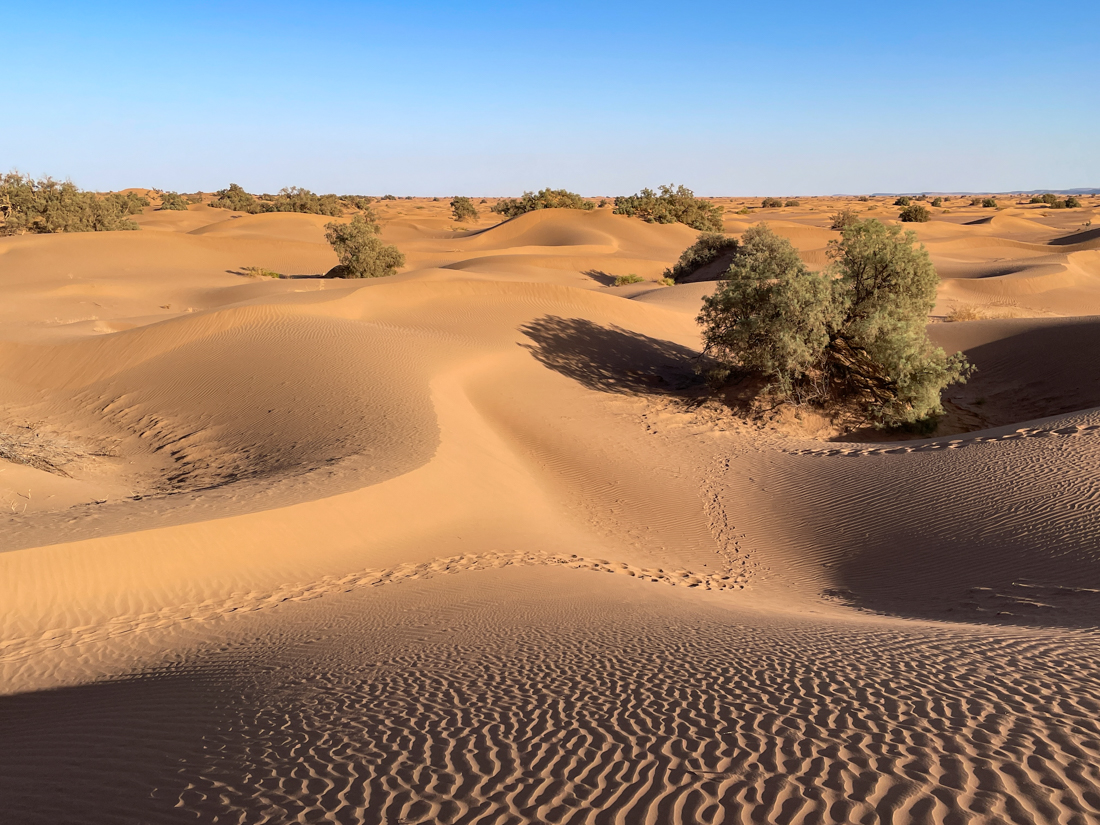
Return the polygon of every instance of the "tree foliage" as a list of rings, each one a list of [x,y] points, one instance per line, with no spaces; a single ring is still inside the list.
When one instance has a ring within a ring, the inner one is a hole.
[[[457,196],[451,200],[450,205],[454,220],[458,222],[463,222],[467,220],[476,220],[479,214],[477,209],[469,197]]]
[[[159,210],[166,211],[187,211],[188,205],[182,196],[175,192],[166,191],[161,194],[161,200]]]
[[[806,400],[848,399],[855,402],[869,419],[883,426],[910,425],[932,420],[941,413],[940,394],[948,384],[964,380],[972,369],[960,353],[950,357],[929,341],[924,325],[935,301],[938,277],[924,246],[917,247],[915,235],[872,219],[850,224],[829,247],[830,266],[822,274],[809,271],[792,245],[763,225],[748,230],[725,280],[713,296],[706,298],[699,318],[707,350],[725,369],[760,373],[771,380],[780,396]]]
[[[537,193],[525,192],[521,198],[508,198],[502,199],[492,206],[490,211],[499,214],[507,220],[529,212],[551,208],[561,208],[591,210],[595,208],[595,203],[564,189],[553,190],[546,187]]]
[[[984,208],[998,208],[998,203],[996,199],[992,197],[988,197],[981,200],[981,206]]]
[[[257,199],[237,184],[231,183],[228,188],[215,192],[216,197],[209,205],[213,207],[254,214],[278,212],[290,212],[338,217],[344,214],[345,209],[365,209],[372,202],[371,198],[360,196],[339,196],[332,194],[318,195],[307,189],[292,186],[283,188],[275,195],[262,195]]]
[[[780,208],[783,206],[783,202],[780,198],[768,197],[762,200],[761,205],[762,208]]]
[[[703,267],[713,263],[723,256],[732,256],[740,246],[737,239],[718,233],[706,232],[699,235],[696,241],[683,252],[676,264],[664,271],[663,276],[677,283],[685,280]]]
[[[330,222],[325,225],[327,241],[332,245],[340,263],[328,273],[328,277],[361,278],[385,277],[394,274],[405,262],[405,256],[394,246],[384,244],[379,235],[379,227],[372,214],[354,216],[350,223]]]
[[[899,215],[899,220],[903,222],[926,222],[930,220],[931,215],[928,209],[922,204],[915,203],[903,208]]]
[[[127,230],[135,230],[140,227],[128,217],[139,213],[150,203],[148,199],[133,192],[101,195],[81,190],[70,181],[60,182],[48,177],[39,180],[13,172],[0,176],[0,216],[3,220],[0,234],[44,233]]]
[[[909,206],[912,202],[911,198],[907,196],[900,196],[895,200],[894,205],[896,206],[905,207]]]
[[[831,229],[839,231],[842,231],[854,223],[860,221],[856,210],[850,207],[844,207],[831,216]]]
[[[615,197],[614,214],[640,218],[648,222],[661,224],[682,223],[692,228],[706,232],[722,232],[722,208],[702,198],[696,198],[691,190],[684,186],[662,185],[657,193],[647,188],[632,196]]]

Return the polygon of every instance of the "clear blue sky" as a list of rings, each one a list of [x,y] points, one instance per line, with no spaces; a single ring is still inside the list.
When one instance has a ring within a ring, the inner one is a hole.
[[[0,140],[0,168],[69,178],[90,190],[148,186],[184,191],[211,190],[235,181],[256,192],[297,184],[320,192],[437,195],[513,194],[545,186],[564,187],[592,195],[625,193],[664,182],[684,183],[700,194],[784,195],[884,191],[1100,187],[1100,2],[806,2],[582,2],[202,3],[8,3],[0,4],[4,80]]]

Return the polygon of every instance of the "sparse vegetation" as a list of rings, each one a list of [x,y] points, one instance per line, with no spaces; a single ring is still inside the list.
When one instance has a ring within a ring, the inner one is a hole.
[[[579,195],[563,189],[556,190],[545,188],[536,193],[525,192],[521,198],[508,198],[502,199],[492,206],[490,211],[499,214],[507,220],[529,212],[551,208],[561,208],[591,210],[595,208],[595,203],[585,199]]]
[[[460,196],[456,196],[450,202],[453,218],[456,222],[463,222],[469,220],[476,220],[479,214],[477,209],[468,197]]]
[[[149,200],[132,192],[101,195],[81,190],[70,181],[59,182],[49,177],[39,180],[13,172],[0,176],[0,234],[44,233],[135,230],[140,227],[128,217],[139,213],[150,204]]]
[[[647,188],[634,195],[615,198],[614,214],[624,215],[662,224],[681,223],[698,230],[714,232],[722,230],[722,208],[702,198],[696,198],[691,190],[684,186],[662,185],[657,193]]]
[[[942,206],[944,202],[944,197],[935,197],[931,202],[931,206],[937,208]]]
[[[992,197],[988,197],[981,200],[981,206],[984,208],[998,208],[998,203],[996,199]]]
[[[842,231],[859,220],[857,212],[848,206],[839,210],[831,216],[832,221],[830,229]]]
[[[399,199],[392,194],[382,195],[381,200],[386,201],[393,201]]]
[[[659,279],[657,283],[663,286],[671,286],[675,285],[675,281],[671,278],[666,276]]]
[[[795,207],[800,206],[800,201],[796,199],[792,199],[786,201],[784,205],[787,207]]]
[[[720,233],[701,233],[693,244],[684,250],[676,264],[664,272],[663,276],[675,282],[681,282],[705,266],[709,265],[723,256],[732,256],[740,246],[738,240]]]
[[[861,202],[868,202],[870,201],[870,197],[865,195],[861,196],[857,199]]]
[[[737,210],[736,214],[743,215],[747,215],[751,214],[751,210],[748,206],[744,206],[739,210]]]
[[[973,197],[970,202],[970,206],[974,207],[978,207],[982,206],[983,198],[979,197]]]
[[[217,191],[215,199],[208,205],[212,207],[254,214],[277,212],[290,212],[322,215],[336,217],[343,214],[345,205],[355,208],[363,208],[369,204],[369,199],[358,196],[343,198],[331,194],[319,196],[309,190],[298,187],[285,187],[276,195],[265,195],[258,199],[247,192],[238,184],[232,183],[226,189]]]
[[[284,277],[281,273],[261,267],[253,266],[242,267],[242,272],[247,276],[253,278],[266,278],[281,279]]]
[[[187,202],[178,193],[167,191],[160,194],[161,200],[159,210],[170,211],[183,211],[187,210]]]
[[[903,209],[899,215],[899,220],[903,222],[926,222],[930,220],[930,211],[922,204],[911,204]]]
[[[630,274],[618,276],[614,279],[614,286],[624,286],[643,282],[645,279],[631,272]]]
[[[910,205],[912,201],[908,196],[900,196],[895,200],[894,204],[895,206],[906,207]]]
[[[780,208],[783,206],[783,202],[780,198],[768,197],[762,200],[761,204],[761,208]]]
[[[360,278],[384,277],[394,274],[405,262],[405,256],[394,246],[384,244],[379,236],[379,228],[372,215],[355,215],[350,223],[330,222],[325,225],[326,239],[332,246],[339,260],[339,264],[327,273],[325,277]]]
[[[942,411],[939,395],[948,384],[966,379],[972,369],[960,353],[949,357],[930,342],[924,328],[935,301],[938,278],[925,248],[916,246],[915,235],[872,219],[851,224],[829,248],[830,266],[822,274],[809,271],[790,242],[774,233],[764,224],[748,229],[722,286],[705,301],[699,317],[707,352],[721,365],[711,375],[719,381],[732,372],[757,373],[769,379],[776,395],[789,400],[854,404],[866,418],[881,426],[931,426]]]

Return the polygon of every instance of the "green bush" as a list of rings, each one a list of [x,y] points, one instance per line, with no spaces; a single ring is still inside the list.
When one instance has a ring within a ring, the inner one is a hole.
[[[319,196],[309,190],[298,187],[285,187],[276,195],[264,195],[258,200],[237,184],[231,184],[227,189],[216,191],[216,197],[209,205],[213,207],[254,214],[274,212],[288,212],[324,215],[334,217],[342,216],[345,200],[352,200],[356,203],[362,203],[366,198],[342,199],[335,195],[325,195]]]
[[[857,199],[861,202],[868,202],[870,201],[870,197],[865,195],[861,196]]]
[[[695,197],[693,191],[684,186],[661,185],[658,193],[646,188],[634,195],[615,197],[614,214],[640,218],[648,222],[661,224],[682,223],[694,229],[710,232],[719,232],[723,230],[722,208],[704,199]]]
[[[361,278],[372,278],[393,275],[405,262],[405,256],[394,246],[384,244],[379,236],[379,228],[376,222],[361,215],[355,215],[349,223],[330,222],[325,225],[327,241],[332,245],[340,263],[327,273],[326,277]]]
[[[792,199],[786,201],[784,205],[787,207],[795,207],[800,206],[800,201],[796,199]]]
[[[529,212],[551,208],[561,208],[587,210],[595,209],[595,203],[587,200],[576,194],[563,189],[556,190],[545,188],[536,193],[525,192],[521,198],[510,198],[502,199],[492,206],[490,211],[499,214],[507,220]]]
[[[453,215],[454,221],[461,222],[468,220],[476,220],[478,216],[478,211],[472,202],[468,197],[456,196],[451,200],[450,205]]]
[[[944,197],[937,197],[932,200],[931,205],[937,208],[942,206],[944,202]]]
[[[970,202],[970,206],[974,207],[978,207],[982,206],[983,198],[979,197],[973,197]]]
[[[399,199],[392,194],[382,195],[381,200],[386,201],[393,201]]]
[[[209,203],[210,207],[250,213],[256,213],[262,211],[262,207],[251,194],[247,193],[242,187],[232,182],[226,189],[216,191],[214,200]]]
[[[247,266],[242,268],[242,272],[249,277],[254,278],[264,278],[281,279],[284,277],[281,273],[261,267],[253,266]]]
[[[102,196],[81,190],[70,181],[58,182],[49,177],[39,180],[13,172],[0,176],[0,216],[4,219],[0,234],[10,235],[28,232],[37,233],[136,230],[140,227],[128,218],[149,205],[149,200],[134,193],[111,193]]]
[[[947,384],[965,380],[973,369],[960,353],[950,357],[929,341],[924,325],[936,299],[937,275],[925,248],[915,246],[915,235],[872,219],[850,225],[829,248],[830,266],[820,274],[807,269],[792,244],[762,224],[747,230],[726,279],[712,296],[705,298],[698,322],[702,325],[706,352],[719,362],[718,376],[734,371],[759,373],[769,379],[779,397],[817,401],[842,400],[855,403],[866,417],[881,426],[930,424],[942,411],[940,396]]]
[[[930,220],[930,213],[928,209],[921,204],[913,204],[904,208],[899,215],[899,220],[903,222],[926,222]]]
[[[750,208],[746,206],[737,211],[736,214],[743,215],[747,215],[751,214]]]
[[[1067,196],[1064,203],[1066,208],[1079,208],[1082,206],[1081,202],[1078,197],[1072,196]]]
[[[981,205],[984,208],[998,208],[998,203],[995,198],[987,197],[982,200]]]
[[[699,235],[696,241],[682,253],[676,264],[664,271],[663,276],[675,282],[683,281],[703,267],[712,263],[724,255],[732,255],[740,247],[737,239],[718,233],[705,232]]]
[[[895,200],[894,204],[895,206],[906,207],[911,204],[911,199],[906,196],[900,196]]]
[[[178,193],[168,191],[161,193],[161,202],[158,210],[173,211],[183,211],[187,210],[187,202]]]
[[[771,197],[762,199],[761,208],[781,208],[783,205],[783,201],[777,198]]]
[[[841,231],[859,220],[857,211],[847,206],[832,215],[831,229]]]
[[[635,274],[631,273],[626,275],[617,276],[614,280],[614,285],[615,287],[639,283],[643,282],[645,279]]]

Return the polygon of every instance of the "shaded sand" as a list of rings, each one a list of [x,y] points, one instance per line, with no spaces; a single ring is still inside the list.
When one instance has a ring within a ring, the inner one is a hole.
[[[965,351],[981,372],[948,395],[947,433],[925,440],[837,442],[742,422],[702,395],[693,367],[700,343],[693,318],[713,282],[661,287],[654,283],[697,233],[609,214],[547,211],[495,226],[488,216],[461,228],[450,221],[445,200],[380,202],[384,236],[405,250],[410,265],[392,279],[363,283],[311,279],[335,262],[317,215],[236,216],[206,207],[140,216],[143,232],[0,239],[0,495],[5,529],[0,534],[0,799],[11,822],[667,823],[1083,823],[1100,820],[1100,509],[1100,296],[1097,239],[1069,224],[1094,210],[955,208],[916,228],[944,276],[937,319],[962,306],[986,319],[929,325],[940,345]],[[816,266],[827,262],[828,214],[843,204],[892,218],[888,203],[805,199],[799,207],[759,211],[756,202],[721,198],[731,232],[765,218]],[[247,265],[301,277],[250,280]],[[632,272],[649,282],[614,288],[613,277]]]

